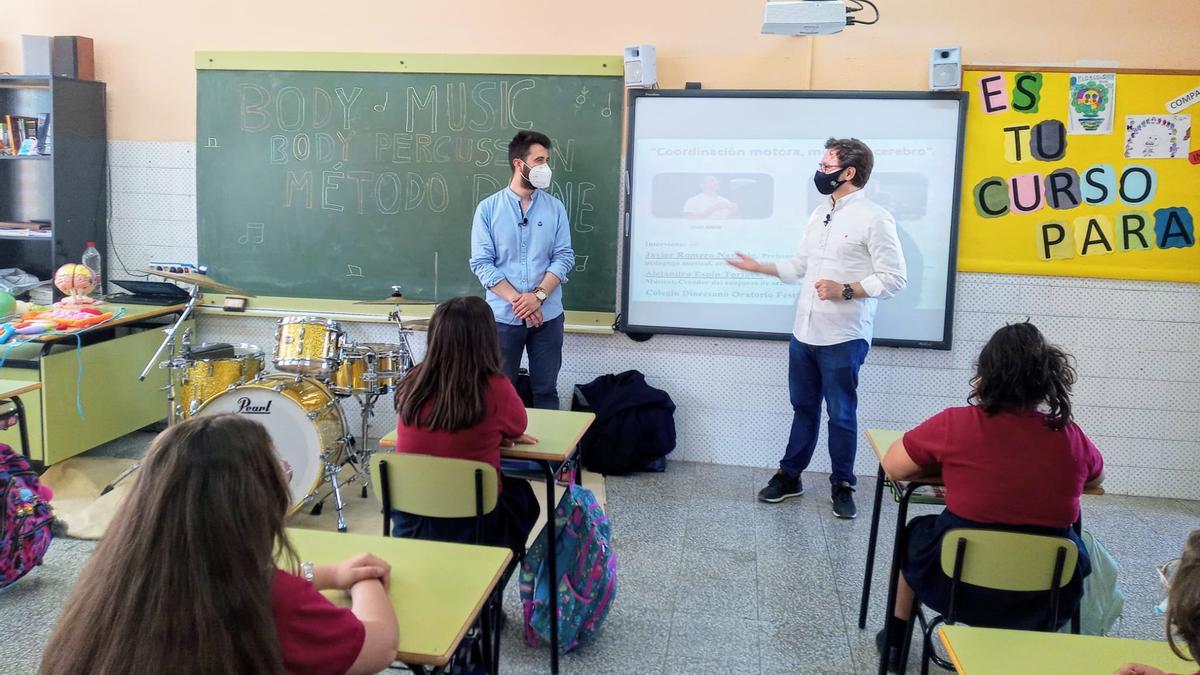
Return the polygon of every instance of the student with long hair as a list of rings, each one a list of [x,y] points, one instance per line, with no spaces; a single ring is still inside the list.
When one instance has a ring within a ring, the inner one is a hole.
[[[153,441],[120,516],[115,520],[82,573],[45,650],[41,668],[42,675],[186,673],[238,674],[243,673],[373,673],[388,667],[395,657],[398,636],[395,616],[386,593],[390,570],[386,562],[365,554],[332,566],[300,565],[284,531],[291,498],[283,466],[263,425],[235,414],[197,417],[168,428]],[[349,590],[352,608],[342,609],[329,602],[317,589]]]
[[[429,325],[425,360],[411,369],[397,388],[395,399],[398,421],[396,451],[487,462],[500,471],[500,449],[502,444],[533,443],[537,440],[525,434],[527,415],[523,403],[509,379],[503,374],[494,316],[487,302],[477,297],[456,297],[436,307]],[[508,547],[520,554],[538,517],[538,506],[530,484],[523,480],[501,475],[499,501],[494,511],[486,516],[480,543]],[[428,518],[397,511],[393,513],[394,536],[472,543],[475,536],[474,518]]]
[[[1082,594],[1082,579],[1091,571],[1086,549],[1072,527],[1080,513],[1080,496],[1085,488],[1101,483],[1104,461],[1095,446],[1072,420],[1071,389],[1077,376],[1067,353],[1047,343],[1035,325],[1025,322],[1003,326],[991,337],[979,355],[968,406],[948,408],[909,431],[891,447],[883,460],[883,469],[893,479],[905,481],[940,473],[946,489],[946,508],[940,515],[916,517],[908,524],[908,542],[890,624],[876,638],[881,646],[887,629],[902,637],[908,629],[914,591],[924,604],[942,613],[948,608],[950,580],[940,568],[941,537],[952,528],[988,528],[1069,537],[1080,551],[1076,572],[1062,592],[1057,621],[1059,626],[1073,614]],[[966,624],[1010,628],[1035,628],[1044,624],[1048,602],[1044,593],[1006,593],[963,585],[956,600],[956,615]],[[898,651],[892,650],[888,662],[897,666]]]
[[[1173,652],[1182,659],[1192,662],[1200,662],[1200,529],[1191,531],[1170,583],[1167,598],[1167,607],[1165,622],[1167,640]],[[1164,671],[1144,664],[1130,663],[1119,668],[1113,675],[1165,675]],[[1200,670],[1196,670],[1195,674],[1200,675]]]

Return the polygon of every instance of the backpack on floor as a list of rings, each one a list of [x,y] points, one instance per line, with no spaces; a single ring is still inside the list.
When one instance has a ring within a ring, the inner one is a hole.
[[[588,640],[601,627],[617,591],[617,560],[611,544],[610,525],[602,508],[591,491],[571,483],[555,514],[558,580],[552,585],[549,579],[547,552],[547,534],[544,530],[526,554],[521,566],[519,588],[524,610],[526,641],[533,647],[539,640],[550,641],[550,622],[549,593],[557,590],[559,643],[566,652],[572,650]]]
[[[1080,607],[1082,634],[1104,636],[1111,630],[1123,613],[1124,595],[1120,587],[1118,574],[1119,570],[1117,561],[1092,533],[1086,530],[1080,535],[1091,563],[1091,573],[1083,580],[1083,594]],[[1059,632],[1067,632],[1071,629],[1068,621]]]
[[[0,589],[10,585],[41,563],[51,540],[51,526],[54,519],[50,505],[51,491],[39,482],[37,472],[33,470],[25,457],[16,453],[8,445],[0,444]]]
[[[604,375],[587,384],[575,386],[571,410],[595,412],[596,418],[579,443],[583,465],[588,469],[608,475],[628,474],[638,471],[663,471],[666,467],[665,457],[676,447],[676,430],[673,416],[676,406],[667,392],[650,386],[641,372],[633,370],[617,374]]]

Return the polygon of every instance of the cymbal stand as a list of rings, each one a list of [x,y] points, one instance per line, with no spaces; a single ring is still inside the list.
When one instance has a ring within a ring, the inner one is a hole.
[[[178,412],[176,402],[173,370],[176,366],[175,352],[176,342],[175,337],[180,327],[190,318],[202,296],[199,286],[193,284],[189,293],[189,300],[172,326],[164,330],[165,337],[148,362],[138,378],[139,382],[144,381],[151,369],[158,363],[158,368],[167,368],[171,370],[168,374],[168,381],[163,389],[166,393],[168,409],[166,420],[168,426],[172,426],[177,422]],[[139,460],[122,472],[101,490],[101,496],[111,492],[117,484],[129,476],[141,466]],[[167,361],[157,362],[165,348],[167,352]],[[184,340],[190,343],[190,332],[185,332]]]
[[[351,460],[356,466],[356,478],[359,482],[361,487],[361,498],[367,498],[370,475],[369,467],[370,459],[374,452],[370,444],[369,435],[370,417],[374,416],[374,406],[383,393],[377,387],[378,378],[376,357],[372,354],[367,354],[367,372],[362,376],[369,390],[360,397],[358,393],[354,394],[355,400],[359,402],[361,414],[361,434],[359,438],[359,442],[351,456]]]

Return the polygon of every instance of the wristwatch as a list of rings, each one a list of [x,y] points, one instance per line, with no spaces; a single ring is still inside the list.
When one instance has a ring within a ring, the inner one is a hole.
[[[544,303],[548,296],[547,292],[540,287],[536,287],[533,293],[539,302],[540,303]]]
[[[315,575],[314,570],[314,566],[312,562],[305,561],[300,564],[302,574],[305,580],[310,583],[314,583]]]
[[[851,284],[843,284],[842,295],[843,300],[852,300],[854,297],[854,290]]]

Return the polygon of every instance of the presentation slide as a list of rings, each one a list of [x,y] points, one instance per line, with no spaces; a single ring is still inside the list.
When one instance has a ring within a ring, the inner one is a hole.
[[[650,92],[633,98],[623,328],[630,332],[661,332],[786,337],[792,334],[798,286],[737,270],[725,263],[737,250],[765,262],[794,257],[811,212],[823,201],[812,180],[829,137],[856,137],[874,151],[875,168],[864,192],[894,216],[908,271],[908,286],[894,298],[879,301],[874,328],[875,344],[949,348],[948,284],[952,279],[962,102],[957,94],[885,95],[845,94],[835,98],[798,92],[770,95],[690,92]]]

